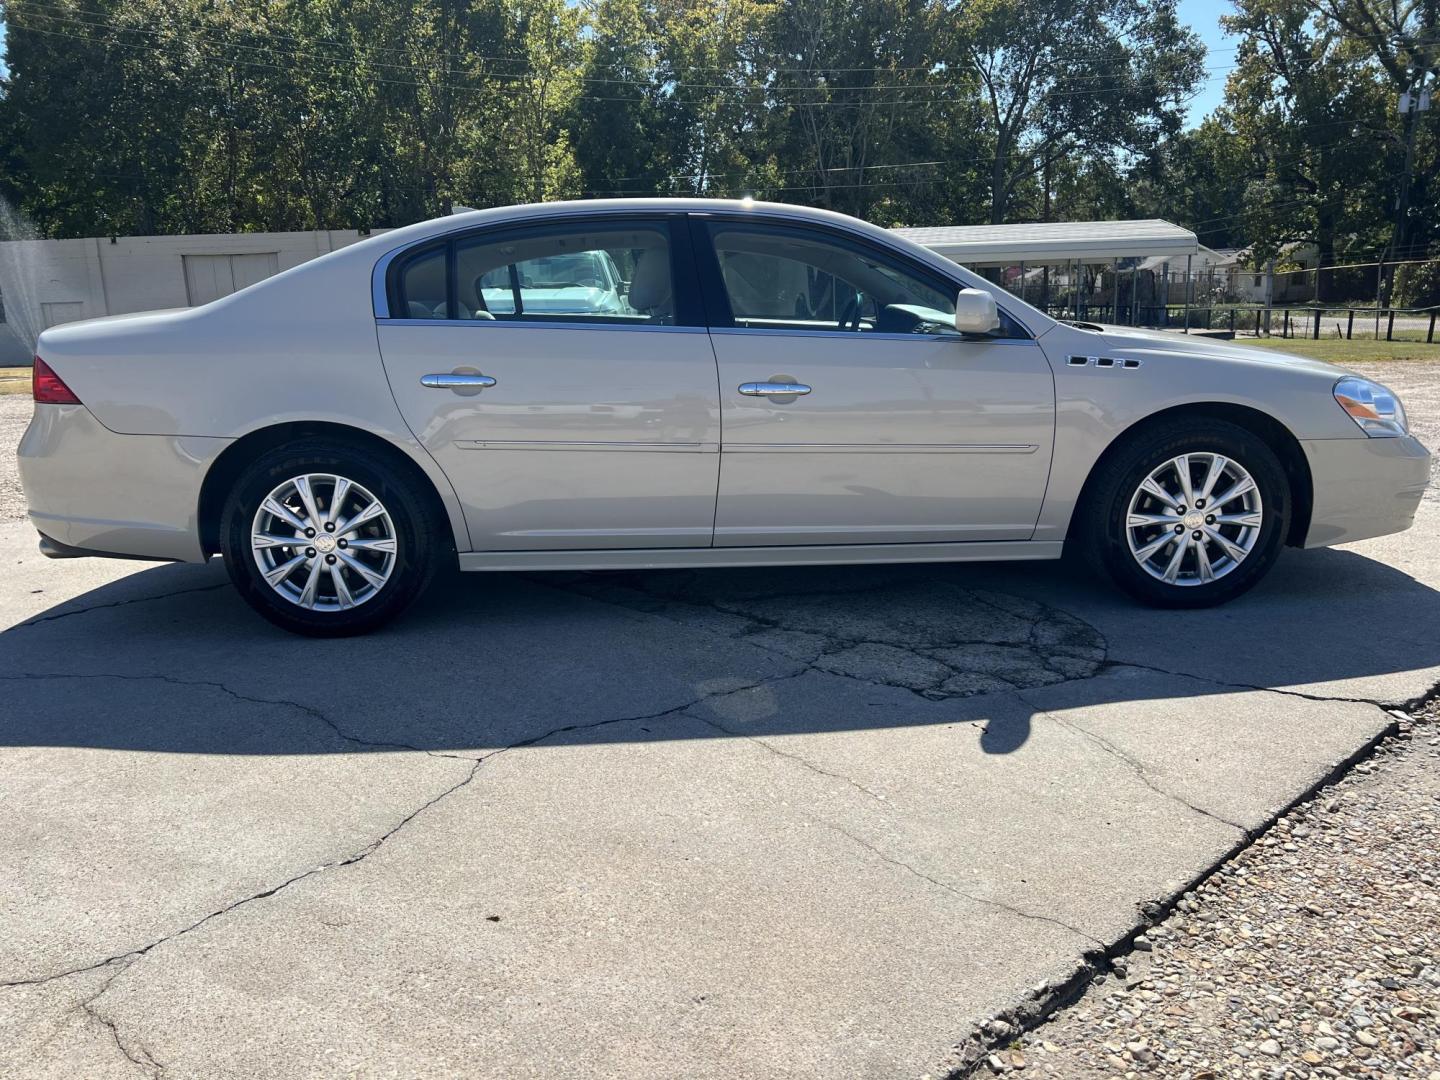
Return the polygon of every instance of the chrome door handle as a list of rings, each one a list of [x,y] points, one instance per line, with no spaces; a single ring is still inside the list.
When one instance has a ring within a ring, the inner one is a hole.
[[[420,381],[422,385],[428,388],[450,389],[467,388],[489,388],[496,385],[496,379],[482,374],[450,373],[434,373],[421,376]]]
[[[775,396],[797,396],[810,394],[812,390],[811,386],[801,383],[779,382],[749,382],[739,385],[738,390],[741,395],[764,397]]]

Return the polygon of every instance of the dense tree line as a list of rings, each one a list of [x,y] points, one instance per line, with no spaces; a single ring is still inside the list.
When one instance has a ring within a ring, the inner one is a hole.
[[[1425,252],[1440,231],[1433,113],[1414,124],[1412,185],[1399,189],[1410,132],[1395,100],[1440,62],[1434,0],[1237,0],[1227,21],[1239,47],[1207,72],[1204,47],[1176,18],[1175,0],[594,0],[581,6],[562,0],[3,0],[10,74],[0,85],[0,192],[50,236],[394,226],[466,206],[603,195],[747,195],[828,206],[887,224],[1161,216],[1193,226],[1211,246],[1251,244],[1262,254],[1313,242],[1327,266],[1368,255]],[[1228,78],[1224,106],[1187,131],[1184,107],[1206,76]],[[1406,222],[1394,236],[1398,199]]]

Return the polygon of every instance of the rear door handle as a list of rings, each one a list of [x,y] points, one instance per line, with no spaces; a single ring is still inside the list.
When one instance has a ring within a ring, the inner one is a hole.
[[[497,381],[495,378],[481,374],[453,373],[434,373],[421,376],[420,383],[427,388],[450,389],[475,388],[489,388],[495,386]]]
[[[806,395],[812,392],[812,387],[802,383],[780,382],[747,382],[738,387],[739,393],[748,396],[766,397],[781,396],[795,396]]]

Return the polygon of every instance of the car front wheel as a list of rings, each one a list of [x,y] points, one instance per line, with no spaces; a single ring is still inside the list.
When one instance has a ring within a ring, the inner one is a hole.
[[[1274,451],[1252,432],[1224,421],[1185,421],[1138,436],[1109,458],[1092,487],[1096,496],[1089,507],[1088,548],[1117,584],[1142,601],[1160,607],[1197,608],[1226,602],[1254,586],[1273,566],[1288,531],[1291,499],[1285,471]]]
[[[337,444],[315,442],[281,447],[258,458],[238,480],[227,501],[221,521],[221,547],[228,573],[243,597],[265,618],[290,631],[311,636],[344,636],[368,632],[396,616],[418,596],[433,575],[436,528],[432,512],[395,467],[381,455]]]

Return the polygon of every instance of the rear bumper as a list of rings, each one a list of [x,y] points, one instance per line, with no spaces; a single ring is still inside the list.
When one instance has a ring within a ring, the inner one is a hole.
[[[1403,531],[1409,527],[1430,480],[1431,455],[1416,438],[1364,438],[1302,441],[1312,476],[1314,496],[1310,525],[1304,547],[1328,546]]]
[[[17,451],[19,471],[32,522],[42,536],[42,552],[57,557],[91,554],[179,561],[204,561],[198,526],[198,497],[206,471],[230,440],[216,438],[117,434],[104,427],[83,405],[38,405]]]

